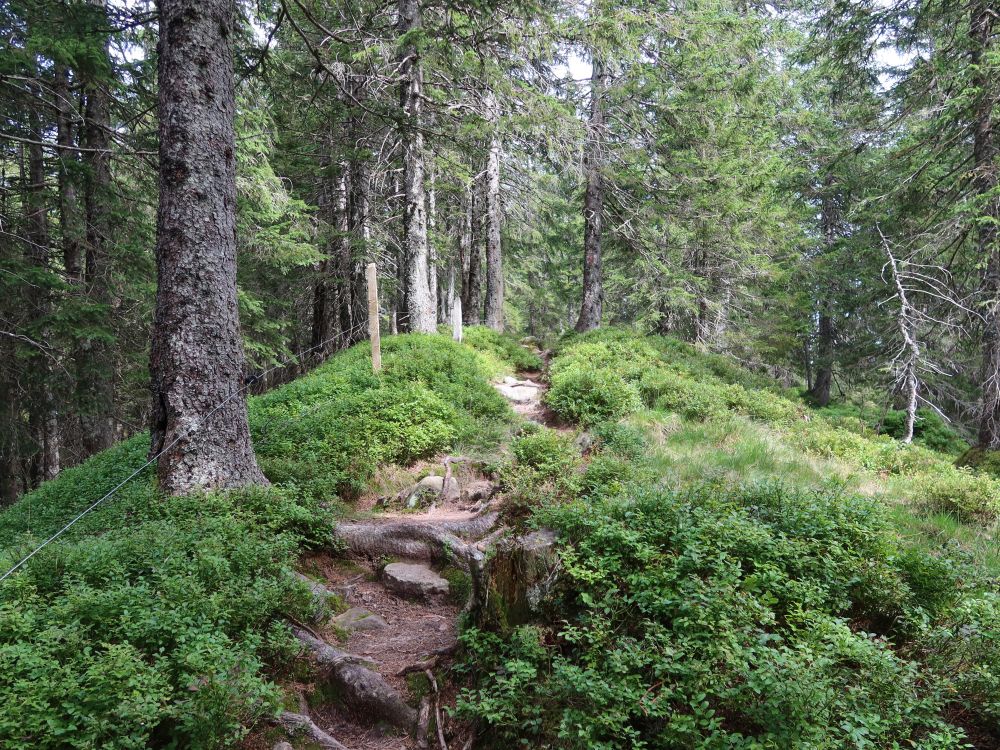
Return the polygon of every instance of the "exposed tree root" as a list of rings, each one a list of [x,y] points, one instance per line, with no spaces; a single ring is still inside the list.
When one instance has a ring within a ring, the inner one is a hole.
[[[471,518],[415,520],[408,519],[346,523],[338,525],[335,534],[345,542],[352,553],[367,557],[395,556],[432,561],[448,560],[455,555],[462,557],[468,556],[466,539],[478,539],[487,534],[496,524],[499,515],[494,512],[487,512]]]
[[[421,701],[415,733],[415,738],[417,746],[420,750],[427,750],[428,746],[427,738],[430,716],[430,701],[428,697],[424,696]]]
[[[445,740],[442,722],[442,716],[440,708],[440,694],[436,679],[432,671],[428,669],[424,672],[432,686],[435,697],[434,701],[435,717],[435,723],[439,742],[440,750],[449,750]]]
[[[327,750],[349,750],[348,748],[321,729],[306,715],[285,711],[275,720],[278,724],[293,734],[297,732],[305,733],[314,743]]]
[[[310,651],[316,663],[328,672],[328,678],[336,688],[345,707],[358,715],[371,720],[383,720],[405,731],[412,731],[417,721],[417,711],[407,704],[397,692],[385,682],[381,675],[364,666],[365,660],[335,648],[302,629],[292,627],[293,633]]]

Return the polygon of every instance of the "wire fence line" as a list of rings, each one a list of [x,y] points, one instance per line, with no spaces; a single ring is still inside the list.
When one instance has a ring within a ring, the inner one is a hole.
[[[123,487],[156,462],[182,440],[190,436],[201,427],[208,424],[212,417],[234,399],[246,394],[254,383],[258,382],[274,371],[284,368],[333,342],[342,341],[350,342],[355,335],[368,326],[368,321],[363,321],[347,331],[340,331],[335,335],[295,354],[291,357],[251,377],[239,388],[215,406],[210,412],[200,419],[195,420],[185,428],[157,453],[149,458],[140,466],[106,493],[79,513],[53,534],[39,544],[13,566],[0,576],[0,583],[12,575],[46,547],[55,541],[82,519],[112,497]]]

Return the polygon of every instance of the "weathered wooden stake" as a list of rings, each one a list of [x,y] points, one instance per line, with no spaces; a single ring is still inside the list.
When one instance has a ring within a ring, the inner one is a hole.
[[[461,299],[457,297],[453,299],[452,312],[453,339],[458,342],[462,341],[463,334],[462,327],[462,314]]]
[[[373,262],[367,265],[366,272],[368,291],[369,334],[371,342],[373,372],[378,373],[381,369],[380,332],[376,266]]]

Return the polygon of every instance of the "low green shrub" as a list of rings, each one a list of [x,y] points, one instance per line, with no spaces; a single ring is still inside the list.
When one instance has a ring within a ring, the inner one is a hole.
[[[596,341],[578,341],[561,349],[558,356],[551,362],[549,372],[552,377],[556,377],[565,370],[581,368],[596,370],[611,370],[629,383],[640,379],[647,370],[658,365],[659,359],[656,350],[642,339],[632,337],[631,339],[619,338]]]
[[[383,372],[372,374],[367,343],[337,355],[308,375],[249,402],[250,424],[258,459],[275,487],[165,499],[156,492],[152,468],[137,477],[0,585],[0,746],[12,749],[190,747],[211,749],[237,746],[250,725],[278,709],[281,695],[268,678],[275,666],[295,654],[295,642],[283,623],[286,616],[303,619],[314,609],[308,589],[288,575],[303,547],[330,546],[337,496],[358,491],[383,462],[409,462],[466,441],[476,446],[495,446],[514,419],[506,402],[488,382],[505,366],[498,359],[441,337],[413,334],[383,340]],[[66,471],[0,513],[0,573],[144,463],[149,436],[140,434]]]
[[[913,477],[910,483],[912,488],[912,498],[925,506],[928,510],[951,513],[962,521],[990,521],[1000,516],[1000,484],[994,477],[964,468],[956,468],[948,466],[931,473],[923,474]]]
[[[643,430],[636,426],[623,422],[613,422],[602,422],[592,429],[597,449],[625,459],[637,460],[643,456],[647,448],[647,437]]]
[[[914,441],[933,450],[953,455],[963,452],[969,445],[934,409],[922,408],[917,410],[914,426]],[[885,413],[882,424],[882,432],[900,440],[905,433],[906,412],[901,410],[890,410]]]
[[[280,695],[264,674],[263,660],[289,653],[293,642],[281,619],[286,615],[305,617],[309,607],[309,590],[287,575],[301,544],[327,542],[332,526],[328,513],[281,490],[258,490],[155,500],[106,529],[100,536],[82,537],[45,548],[25,569],[0,585],[0,722],[0,746],[14,750],[33,748],[145,748],[168,736],[179,746],[209,748],[233,746],[254,720],[276,710]]]
[[[964,599],[955,606],[946,622],[927,629],[918,644],[927,652],[930,667],[953,686],[955,707],[963,714],[975,717],[983,726],[994,730],[1000,720],[1000,593],[990,592]]]
[[[550,374],[550,387],[545,396],[545,401],[561,419],[576,422],[586,426],[620,418],[640,409],[642,405],[638,390],[612,369],[595,369],[579,365],[562,368]]]
[[[513,441],[511,448],[518,466],[529,468],[547,478],[555,479],[574,469],[579,461],[579,453],[569,436],[564,435],[554,430],[543,428],[520,436]]]
[[[963,453],[955,462],[956,466],[969,468],[977,470],[995,477],[1000,478],[1000,451],[993,451],[987,450],[977,447],[972,447]]]
[[[774,484],[728,491],[712,486],[681,493],[632,486],[627,493],[538,509],[535,522],[556,530],[561,541],[562,579],[545,606],[555,611],[550,623],[520,628],[508,634],[471,629],[463,634],[475,683],[458,698],[459,714],[483,722],[491,747],[509,747],[521,743],[569,748],[841,748],[890,747],[962,748],[963,732],[942,717],[950,682],[893,651],[885,640],[852,628],[845,616],[861,602],[878,598],[889,580],[891,591],[906,590],[906,581],[893,563],[897,548],[882,509],[872,501],[837,493],[797,492]]]
[[[491,426],[509,424],[512,415],[505,401],[488,382],[496,373],[490,359],[443,337],[412,334],[388,338],[383,344],[383,371],[378,377],[371,373],[367,344],[353,348],[303,378],[253,401],[250,406],[251,426],[259,459],[266,474],[274,482],[291,483],[315,497],[351,496],[361,491],[380,463],[405,463],[447,450],[461,440],[487,444],[501,437],[491,432]]]

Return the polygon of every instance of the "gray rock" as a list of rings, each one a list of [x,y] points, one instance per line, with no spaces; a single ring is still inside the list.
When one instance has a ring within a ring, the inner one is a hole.
[[[496,386],[497,390],[506,398],[511,401],[518,404],[523,404],[537,399],[539,391],[537,386],[518,383],[519,384],[511,384],[503,383]]]
[[[472,503],[490,499],[497,489],[495,484],[488,480],[475,480],[462,488],[461,495],[462,502]]]
[[[383,580],[390,591],[407,598],[419,598],[428,599],[448,594],[449,590],[448,581],[424,565],[409,563],[391,563],[383,569]]]
[[[585,453],[591,449],[596,441],[594,437],[589,431],[583,431],[577,438],[575,442],[576,447],[583,453]]]
[[[440,497],[445,502],[457,500],[460,496],[460,489],[458,483],[453,477],[449,479],[446,486],[444,477],[437,475],[430,475],[422,479],[401,495],[407,508],[417,508],[435,501]]]
[[[353,607],[333,618],[333,622],[338,626],[346,630],[377,630],[388,626],[388,623],[382,618],[366,609],[358,607]]]
[[[294,750],[294,746],[286,741],[281,741],[274,745],[272,750]]]

